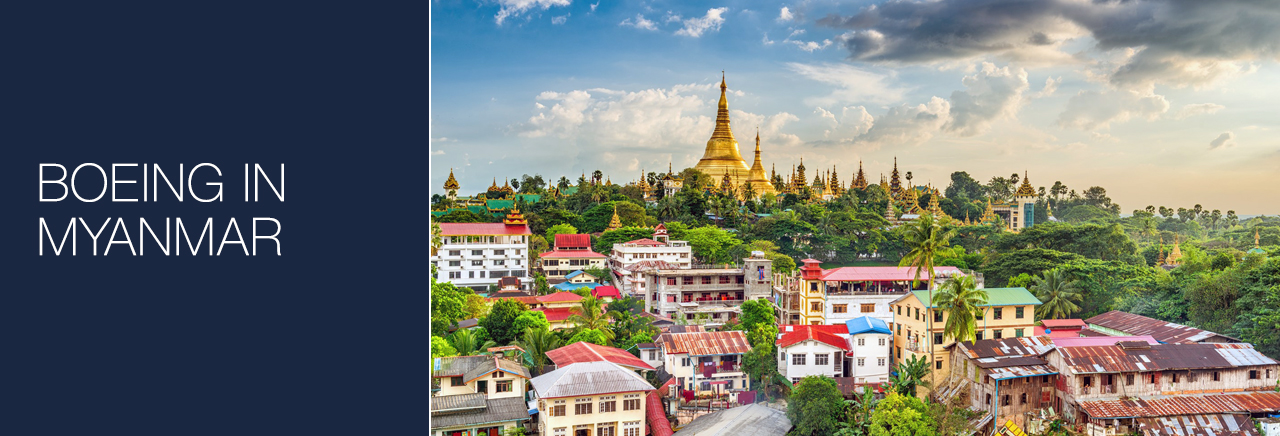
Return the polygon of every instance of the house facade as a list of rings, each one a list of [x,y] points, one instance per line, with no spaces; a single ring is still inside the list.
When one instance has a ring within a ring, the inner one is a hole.
[[[866,316],[878,318],[887,323],[893,323],[893,314],[890,305],[910,290],[922,288],[928,275],[920,274],[920,283],[915,283],[917,267],[847,267],[823,270],[820,266],[821,262],[813,259],[804,259],[799,270],[799,276],[787,279],[776,296],[780,322],[784,323],[818,325],[839,324],[851,319]],[[935,287],[947,278],[966,274],[955,266],[934,267]],[[983,286],[978,277],[978,288]]]
[[[938,390],[940,397],[946,400],[961,394],[969,399],[965,405],[972,410],[983,411],[987,414],[980,419],[979,431],[989,423],[1000,429],[1009,420],[1021,428],[1025,427],[1025,413],[1051,406],[1056,390],[1057,370],[1046,362],[1045,356],[1055,348],[1050,338],[1041,336],[953,343],[950,347],[950,366],[953,370]]]
[[[744,301],[771,297],[773,284],[772,261],[760,254],[744,259],[741,268],[654,269],[648,273],[649,284],[644,295],[646,311],[678,320],[693,321],[700,314],[706,314],[710,323],[715,324],[725,322],[741,314],[741,305]]]
[[[605,255],[592,251],[590,241],[590,235],[584,234],[561,234],[555,236],[553,250],[540,254],[539,258],[540,268],[544,273],[549,284],[558,284],[569,280],[568,276],[574,272],[589,268],[605,268],[607,259]],[[593,278],[590,282],[596,282]]]
[[[646,434],[646,403],[649,399],[648,392],[655,391],[653,387],[635,372],[605,361],[570,364],[533,379],[532,383],[538,416],[537,420],[538,434],[548,436],[642,436]]]
[[[622,292],[636,296],[643,295],[647,290],[648,283],[646,273],[652,267],[667,269],[687,269],[692,267],[692,247],[685,241],[671,241],[664,225],[660,224],[654,228],[654,235],[652,239],[640,239],[614,245],[608,259],[609,267],[613,272]]]
[[[501,436],[508,429],[520,426],[529,416],[524,398],[530,376],[527,370],[517,362],[497,356],[464,356],[437,358],[433,360],[432,375],[433,385],[431,402],[431,435],[436,436]]]
[[[440,223],[442,246],[429,260],[438,268],[438,281],[451,283],[459,287],[467,287],[480,292],[487,292],[490,285],[496,285],[502,277],[515,277],[519,279],[521,289],[528,289],[533,280],[528,273],[530,268],[528,246],[529,238],[532,234],[522,214],[514,210],[500,223]]]
[[[665,333],[659,336],[655,342],[660,349],[659,357],[662,361],[663,370],[676,379],[676,384],[682,390],[691,390],[697,393],[728,392],[746,390],[750,389],[747,374],[742,370],[743,355],[751,349],[743,331],[727,331],[725,332],[703,332]]]

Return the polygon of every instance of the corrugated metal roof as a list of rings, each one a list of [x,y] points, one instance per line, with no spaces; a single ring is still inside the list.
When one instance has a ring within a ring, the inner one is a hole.
[[[692,356],[704,356],[738,354],[743,354],[749,352],[751,348],[744,333],[740,331],[728,331],[724,332],[705,332],[669,333],[661,335],[656,342],[662,345],[665,354],[688,354]]]
[[[556,250],[567,249],[588,249],[593,246],[590,241],[590,235],[586,234],[556,234],[554,240],[554,246]]]
[[[1220,414],[1203,414],[1169,417],[1155,417],[1139,418],[1135,420],[1138,428],[1146,434],[1157,435],[1200,436],[1251,436],[1258,435],[1253,425],[1252,420],[1248,415]]]
[[[452,395],[431,397],[429,402],[431,411],[433,416],[438,413],[469,409],[482,408],[486,407],[486,403],[487,395],[483,393],[471,393],[473,394]]]
[[[521,397],[486,400],[486,408],[473,413],[464,413],[433,415],[430,420],[430,428],[434,429],[464,426],[474,426],[482,424],[526,420],[529,416],[527,406]]]
[[[1041,365],[1010,366],[997,368],[984,368],[982,371],[993,379],[999,380],[1032,376],[1036,376],[1057,374],[1058,372],[1047,364]]]
[[[587,362],[610,362],[633,369],[653,371],[653,367],[626,351],[612,347],[603,346],[587,342],[578,342],[573,344],[546,352],[546,357],[558,367],[566,366],[571,364]]]
[[[544,259],[581,258],[603,258],[607,257],[603,254],[587,250],[556,250],[545,252],[539,255],[539,258]]]
[[[1224,394],[1200,396],[1181,396],[1159,397],[1145,399],[1081,401],[1080,406],[1091,418],[1118,418],[1190,415],[1206,413],[1272,413],[1280,410],[1280,393],[1272,392],[1257,392],[1240,394]]]
[[[888,326],[886,322],[878,318],[867,316],[862,316],[845,321],[845,324],[850,335],[855,335],[865,333],[871,333],[892,334],[892,330]]]
[[[1040,356],[1054,349],[1053,341],[1047,337],[1034,337],[1008,338],[983,340],[972,342],[964,342],[959,344],[966,355],[972,358],[1002,357],[1009,356]]]
[[[1253,349],[1251,344],[1206,344],[1182,343],[1170,344],[1144,345],[1140,348],[1128,348],[1120,345],[1059,348],[1070,371],[1076,374],[1184,369],[1231,368],[1233,367],[1276,364],[1276,361],[1265,356]]]
[[[1057,347],[1104,346],[1115,345],[1119,342],[1124,341],[1144,341],[1151,345],[1156,345],[1160,343],[1150,336],[1100,336],[1098,337],[1052,337],[1053,343]]]
[[[997,306],[1031,305],[1038,305],[1043,304],[1025,288],[1021,287],[1015,287],[1013,288],[988,288],[982,289],[988,294],[987,303],[978,306],[980,307]],[[926,306],[933,307],[930,302],[928,290],[916,290],[911,293]],[[939,292],[935,291],[936,296]]]
[[[1129,335],[1150,335],[1160,342],[1169,343],[1196,343],[1215,336],[1235,340],[1231,338],[1212,332],[1175,323],[1168,322],[1130,313],[1115,310],[1086,319],[1085,322],[1091,325],[1095,325],[1122,332]]]
[[[569,302],[582,300],[583,297],[572,292],[557,292],[551,294],[538,297],[538,301],[543,303],[562,302]]]
[[[533,388],[540,398],[572,397],[613,393],[649,391],[654,389],[649,383],[632,371],[608,362],[586,362],[572,364],[532,379]]]
[[[756,403],[750,405],[732,408],[708,414],[698,417],[676,432],[675,436],[782,436],[792,429],[792,425],[784,411],[772,408],[762,404]]]
[[[821,326],[803,325],[796,326],[785,326],[791,328],[789,332],[780,334],[780,338],[776,341],[776,345],[781,348],[788,347],[808,340],[812,340],[826,344],[841,350],[848,351],[852,349],[848,339],[832,332],[826,331],[813,327],[840,327],[840,329],[829,329],[839,331],[844,330],[844,325]]]
[[[646,420],[648,427],[648,434],[652,436],[671,436],[673,433],[672,427],[663,408],[663,407],[656,390],[649,392],[646,398]]]

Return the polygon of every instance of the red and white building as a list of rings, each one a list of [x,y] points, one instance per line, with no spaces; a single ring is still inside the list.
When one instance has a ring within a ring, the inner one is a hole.
[[[539,257],[540,266],[549,284],[558,284],[566,281],[566,276],[573,272],[590,268],[605,268],[607,259],[605,255],[591,251],[590,235],[584,234],[561,234],[555,236],[553,250],[543,253]]]
[[[528,289],[532,281],[529,275],[530,264],[527,246],[532,234],[522,214],[517,210],[507,215],[502,223],[439,223],[443,245],[430,260],[438,269],[437,281],[451,283],[459,287],[467,287],[482,292],[487,291],[490,285],[496,285],[502,277],[515,277],[520,279],[520,289]]]
[[[665,225],[659,224],[654,230],[653,239],[643,238],[614,245],[608,259],[609,267],[614,273],[623,293],[636,296],[643,296],[646,290],[646,271],[654,269],[688,269],[692,267],[692,247],[685,241],[670,241]]]

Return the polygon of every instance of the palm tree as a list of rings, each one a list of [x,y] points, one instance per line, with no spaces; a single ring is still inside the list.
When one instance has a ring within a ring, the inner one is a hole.
[[[958,276],[950,279],[942,285],[935,304],[946,316],[944,328],[944,337],[950,337],[958,341],[972,340],[976,338],[975,315],[981,312],[980,306],[985,305],[989,296],[985,290],[977,289],[973,276]]]
[[[546,329],[538,328],[530,328],[525,331],[522,339],[517,342],[517,346],[524,350],[523,355],[525,364],[531,368],[532,372],[536,375],[540,375],[541,370],[546,364],[547,360],[546,353],[561,346],[561,338]]]
[[[895,366],[895,373],[890,380],[891,384],[898,393],[902,395],[915,396],[917,386],[931,387],[932,384],[923,380],[926,374],[932,375],[929,365],[929,362],[917,356],[912,355],[907,359]]]
[[[657,202],[656,210],[656,214],[659,218],[666,219],[672,219],[679,215],[681,208],[678,200],[673,196],[666,196]]]
[[[1060,319],[1065,318],[1081,309],[1072,301],[1082,301],[1082,294],[1077,285],[1078,280],[1071,280],[1061,271],[1056,269],[1043,272],[1043,277],[1036,278],[1036,283],[1030,287],[1043,304],[1037,309],[1040,319]]]
[[[903,242],[911,250],[900,260],[900,266],[911,266],[916,268],[915,277],[913,287],[918,283],[922,270],[926,271],[929,297],[930,304],[936,306],[933,296],[934,282],[934,258],[949,247],[949,241],[956,234],[954,229],[944,230],[940,225],[936,223],[931,215],[926,214],[921,216],[915,223],[903,227]],[[934,316],[931,312],[926,318],[928,330],[932,336],[932,322]],[[935,344],[930,344],[930,361],[936,360],[935,351]],[[936,376],[932,376],[931,385],[936,385]]]
[[[442,239],[442,231],[439,223],[433,221],[431,224],[431,255],[436,255],[443,244]]]
[[[574,308],[573,313],[567,320],[575,325],[575,332],[590,329],[600,330],[611,343],[615,337],[612,330],[608,328],[610,323],[608,316],[604,313],[600,301],[593,297],[587,297],[580,302],[580,307]]]
[[[488,348],[496,347],[497,345],[493,340],[487,340],[483,343],[477,343],[477,339],[470,329],[460,329],[447,338],[452,346],[457,350],[459,356],[471,356],[485,353]]]

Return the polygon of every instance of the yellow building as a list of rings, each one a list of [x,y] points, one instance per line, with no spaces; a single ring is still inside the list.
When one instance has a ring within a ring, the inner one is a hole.
[[[648,393],[655,390],[645,379],[634,372],[609,362],[585,362],[571,364],[533,379],[531,383],[536,397],[538,433],[545,436],[642,436],[645,432],[646,402],[652,398]]]
[[[936,380],[940,385],[950,372],[947,346],[954,342],[954,338],[944,337],[944,327],[948,314],[935,310],[936,306],[930,305],[930,293],[926,291],[912,291],[891,303],[894,318],[893,355],[895,364],[914,356],[933,361],[931,380]],[[1029,337],[1034,334],[1035,308],[1042,303],[1024,287],[1010,288],[990,288],[982,289],[988,294],[987,303],[979,306],[983,315],[976,318],[976,340],[999,339],[1009,337]]]
[[[519,427],[521,422],[528,419],[527,406],[523,398],[529,382],[529,372],[517,362],[495,355],[491,356],[467,356],[435,358],[432,366],[431,431],[432,436],[462,436],[481,435],[490,436],[503,434],[509,429]]]
[[[756,151],[754,164],[749,168],[739,151],[739,145],[734,137],[730,128],[729,112],[727,106],[727,86],[722,76],[721,91],[715,128],[707,143],[704,155],[694,168],[709,175],[718,183],[724,178],[728,176],[728,184],[737,190],[745,183],[750,183],[757,196],[776,192],[763,170],[758,131],[756,139]]]

